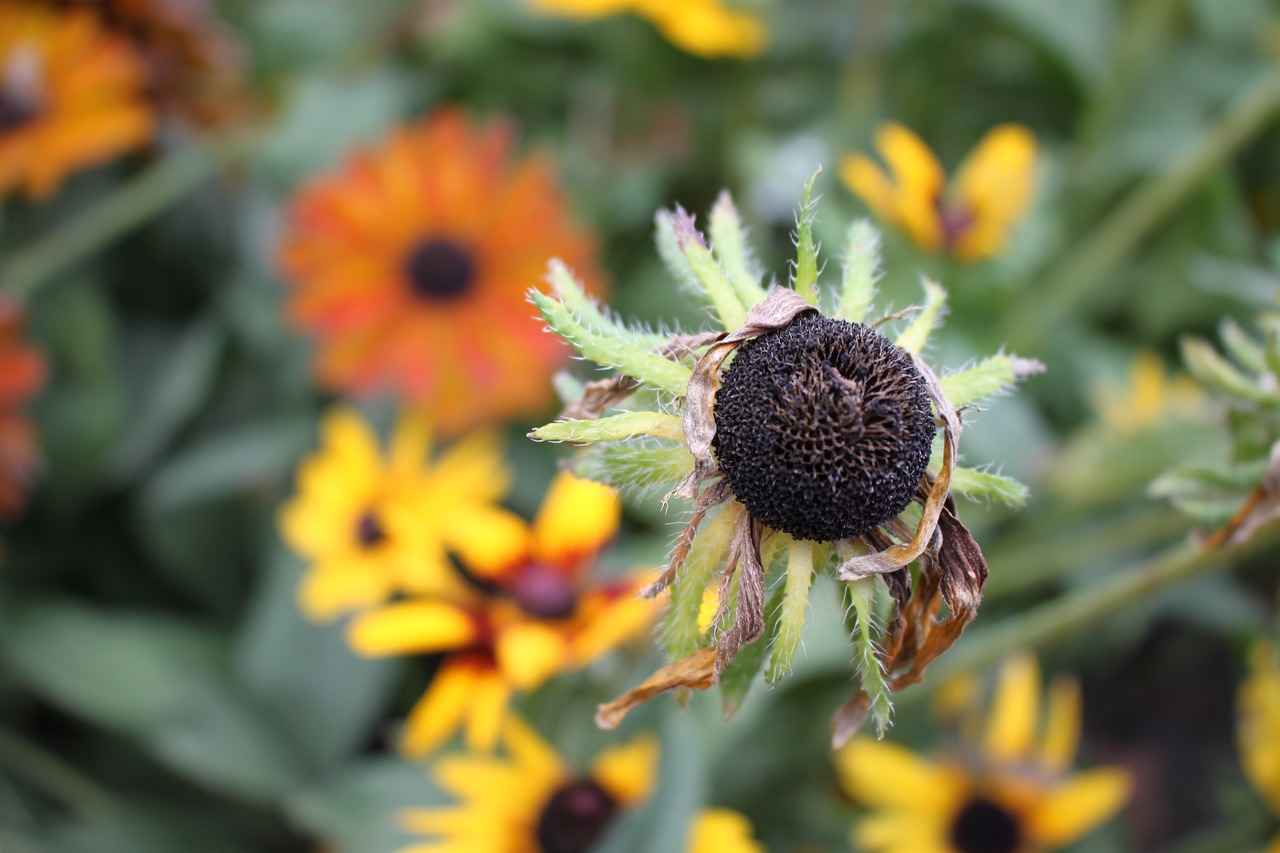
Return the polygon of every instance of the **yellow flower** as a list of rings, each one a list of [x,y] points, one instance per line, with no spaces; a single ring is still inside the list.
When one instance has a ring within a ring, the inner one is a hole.
[[[400,816],[405,829],[433,839],[406,847],[401,853],[584,853],[605,836],[619,815],[648,798],[653,788],[659,755],[658,741],[647,735],[603,751],[584,773],[569,768],[555,752],[531,727],[511,716],[501,729],[505,757],[471,754],[444,757],[435,763],[432,773],[436,784],[459,802],[452,807],[408,810]],[[725,809],[706,809],[694,817],[687,853],[763,853],[763,848],[751,838],[751,826],[743,816]]]
[[[1033,176],[1037,142],[1028,128],[1014,124],[999,125],[985,135],[948,185],[943,168],[927,145],[913,131],[893,122],[878,127],[874,143],[893,176],[891,180],[872,159],[858,152],[844,157],[840,167],[841,180],[882,219],[901,229],[921,248],[931,252],[946,250],[962,261],[973,262],[1001,254],[1014,224],[1024,215],[1034,195]]]
[[[1064,846],[1114,815],[1128,798],[1132,782],[1123,770],[1104,767],[1069,776],[1079,737],[1080,703],[1077,683],[1062,678],[1051,684],[1045,718],[1040,722],[1040,681],[1037,664],[1031,656],[1018,656],[1005,663],[987,715],[955,757],[933,763],[893,743],[858,738],[836,754],[837,771],[848,794],[877,811],[854,827],[853,841],[861,849],[883,853],[1034,853]]]
[[[766,40],[765,27],[756,16],[735,10],[719,0],[530,0],[535,10],[544,14],[590,19],[629,12],[648,19],[668,41],[686,52],[706,58],[730,57],[743,58],[758,55],[764,48]]]
[[[445,653],[445,660],[406,722],[401,746],[408,755],[426,755],[462,726],[473,749],[493,749],[512,693],[535,689],[556,673],[581,668],[613,648],[644,632],[657,612],[655,603],[635,596],[650,576],[645,572],[601,584],[588,584],[583,575],[617,530],[620,509],[616,495],[610,488],[562,474],[552,485],[533,524],[514,531],[491,531],[489,553],[464,561],[469,572],[491,593],[467,592],[395,602],[362,615],[351,624],[350,643],[357,652],[369,656]]]
[[[154,117],[142,94],[147,83],[145,66],[129,44],[101,29],[90,10],[58,11],[40,3],[0,2],[0,195],[17,186],[32,200],[49,196],[70,172],[108,160],[147,141],[153,133]]]
[[[1250,674],[1240,687],[1238,698],[1239,726],[1237,734],[1240,754],[1247,777],[1275,814],[1280,816],[1280,668],[1277,664],[1274,647],[1269,643],[1260,643],[1252,650]],[[1280,837],[1276,837],[1267,849],[1267,853],[1280,853]]]
[[[345,612],[375,605],[395,594],[445,591],[460,585],[449,554],[475,561],[493,560],[504,539],[522,532],[522,520],[497,505],[510,483],[492,435],[477,434],[459,442],[428,465],[431,442],[429,427],[419,416],[402,416],[385,455],[369,425],[352,409],[340,408],[329,414],[321,425],[321,450],[300,466],[296,496],[280,511],[280,528],[284,540],[310,563],[299,590],[301,610],[312,620],[329,620]]]
[[[1130,367],[1128,384],[1123,386],[1113,383],[1099,385],[1092,394],[1094,407],[1102,420],[1112,431],[1122,435],[1130,435],[1153,427],[1171,412],[1191,412],[1204,403],[1204,398],[1199,386],[1188,376],[1180,375],[1170,378],[1159,355],[1151,350],[1143,350],[1134,357]]]

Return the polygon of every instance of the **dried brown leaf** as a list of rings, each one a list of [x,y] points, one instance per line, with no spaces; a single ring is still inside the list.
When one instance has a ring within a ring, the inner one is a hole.
[[[640,685],[628,691],[613,701],[600,705],[597,710],[596,723],[601,728],[612,729],[619,725],[631,710],[658,695],[680,689],[692,689],[703,690],[715,685],[718,677],[716,663],[718,650],[707,647],[658,670]]]

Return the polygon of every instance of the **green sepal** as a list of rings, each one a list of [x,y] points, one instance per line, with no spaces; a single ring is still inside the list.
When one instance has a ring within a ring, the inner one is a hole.
[[[682,290],[705,305],[710,303],[709,297],[681,249],[675,233],[672,212],[660,209],[655,215],[655,243],[660,257],[668,273]]]
[[[885,675],[877,653],[879,637],[883,634],[876,625],[875,609],[878,578],[869,577],[861,580],[844,583],[847,607],[853,622],[850,639],[853,649],[853,661],[858,674],[861,689],[868,695],[869,718],[875,723],[877,737],[883,737],[892,720],[892,695],[885,681]]]
[[[693,469],[693,457],[684,444],[672,444],[649,438],[597,445],[573,461],[572,466],[575,473],[582,478],[604,483],[625,492],[637,494],[660,488],[665,492],[683,479]]]
[[[692,217],[683,208],[677,207],[671,219],[672,228],[679,248],[725,328],[729,330],[736,330],[745,322],[748,310],[739,296],[725,271],[716,259],[697,230]]]
[[[1267,373],[1268,367],[1263,346],[1248,335],[1238,323],[1228,317],[1221,321],[1219,329],[1224,348],[1238,364],[1252,373]]]
[[[662,624],[661,635],[664,648],[670,660],[679,660],[707,645],[708,639],[698,628],[698,616],[706,587],[719,581],[715,574],[729,548],[734,526],[741,510],[731,503],[712,519],[704,522],[683,565],[669,589],[669,603]]]
[[[792,539],[788,542],[786,575],[776,629],[776,639],[773,644],[765,677],[771,685],[785,676],[790,668],[799,645],[807,613],[808,597],[814,573],[816,542]]]
[[[769,615],[776,613],[781,605],[783,593],[782,588],[776,588],[766,601],[766,633],[754,642],[742,647],[737,655],[721,675],[719,684],[724,718],[728,719],[737,712],[764,665],[766,653],[775,642],[778,622]]]
[[[960,466],[953,468],[950,486],[951,491],[976,500],[995,500],[1013,507],[1021,507],[1026,501],[1029,495],[1029,489],[1017,480],[987,471]]]
[[[658,412],[634,411],[592,420],[570,420],[553,422],[537,428],[528,434],[531,439],[542,441],[588,443],[619,440],[641,435],[646,435],[682,442],[684,437],[681,417]]]
[[[815,184],[822,171],[820,166],[810,177],[805,187],[802,206],[797,219],[797,256],[793,281],[793,287],[798,294],[812,304],[817,305],[818,258],[816,245],[813,236],[813,225],[816,219],[816,205],[812,195]]]
[[[850,322],[865,323],[876,293],[876,282],[880,275],[880,233],[865,218],[853,222],[847,231],[846,240],[846,254],[839,303],[836,310],[836,317]]]
[[[1166,500],[1180,511],[1202,523],[1215,526],[1228,520],[1239,508],[1265,475],[1270,463],[1268,459],[1260,458],[1223,466],[1196,465],[1179,468],[1167,472],[1151,483],[1147,492],[1153,498]]]
[[[1244,374],[1203,339],[1187,336],[1180,341],[1182,356],[1187,369],[1198,381],[1211,388],[1234,397],[1267,404],[1280,403],[1280,395],[1265,390]]]
[[[550,328],[580,351],[587,358],[603,366],[610,367],[651,386],[677,396],[685,395],[691,374],[689,368],[623,340],[587,329],[563,302],[535,290],[528,294]]]
[[[910,323],[901,333],[895,342],[897,346],[913,354],[919,354],[927,344],[932,331],[937,324],[947,299],[947,293],[940,285],[927,278],[922,278],[921,282],[925,293],[925,304]]]
[[[740,302],[749,309],[763,300],[767,294],[756,275],[752,273],[752,263],[747,242],[747,236],[738,212],[729,193],[725,191],[720,194],[710,213],[708,227],[712,250],[719,263],[723,268]]]
[[[616,338],[640,349],[649,350],[669,343],[669,336],[648,333],[629,328],[606,315],[585,291],[581,284],[562,261],[553,258],[548,264],[548,280],[559,299],[584,328],[598,335]]]
[[[1043,365],[1036,361],[1002,353],[987,358],[970,368],[942,377],[940,383],[947,400],[957,409],[978,403],[1011,388],[1019,380],[1044,370]]]

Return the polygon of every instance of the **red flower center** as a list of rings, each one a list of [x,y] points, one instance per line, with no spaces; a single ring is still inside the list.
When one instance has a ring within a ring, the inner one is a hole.
[[[955,817],[950,828],[950,843],[952,848],[960,853],[1016,853],[1021,846],[1022,831],[1018,818],[1002,805],[980,797],[975,797],[965,804]]]
[[[416,296],[425,300],[438,301],[452,301],[464,296],[469,292],[475,281],[475,264],[472,251],[448,239],[429,238],[423,241],[416,246],[405,261],[405,274],[412,292]]]
[[[536,829],[536,839],[541,853],[585,853],[601,836],[616,812],[619,804],[605,789],[593,780],[584,778],[572,781],[555,791],[542,810]]]
[[[964,204],[954,203],[947,203],[939,199],[936,205],[942,228],[944,244],[949,247],[954,245],[969,232],[977,219],[972,210]]]
[[[361,547],[367,549],[375,547],[386,539],[387,535],[376,514],[371,510],[366,510],[358,519],[355,526],[355,536]]]
[[[561,619],[571,616],[577,605],[577,592],[570,580],[552,567],[536,562],[523,568],[506,583],[507,591],[520,608],[529,615],[544,619]]]

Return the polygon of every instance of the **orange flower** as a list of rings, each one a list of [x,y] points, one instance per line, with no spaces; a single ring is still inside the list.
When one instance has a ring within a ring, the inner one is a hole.
[[[22,325],[21,313],[11,305],[0,305],[0,515],[10,516],[23,506],[26,489],[37,467],[38,457],[34,431],[20,408],[45,380],[45,364],[40,354],[26,345],[21,339]]]
[[[71,171],[107,160],[146,141],[153,131],[153,116],[140,95],[146,82],[143,64],[126,42],[103,31],[89,10],[55,11],[29,3],[0,0],[0,194],[20,185],[28,197],[38,199],[50,195]]]
[[[280,263],[293,286],[288,309],[292,322],[321,340],[317,371],[323,384],[344,391],[364,392],[386,387],[408,402],[429,408],[440,430],[451,433],[471,425],[539,411],[551,401],[549,376],[566,358],[568,351],[533,318],[524,293],[543,278],[548,258],[559,257],[593,282],[597,275],[593,240],[569,222],[549,161],[539,156],[512,162],[510,126],[498,121],[478,127],[451,108],[395,134],[378,149],[358,155],[337,173],[320,179],[303,190],[290,207]]]
[[[426,755],[462,726],[472,749],[491,750],[498,738],[511,696],[516,691],[533,690],[557,673],[580,668],[645,630],[656,613],[656,603],[636,596],[649,577],[635,574],[599,585],[587,584],[582,575],[616,531],[620,512],[616,496],[610,488],[562,474],[551,487],[536,520],[523,536],[509,538],[504,549],[493,543],[491,563],[467,567],[493,594],[413,599],[390,604],[354,619],[349,640],[357,652],[370,656],[445,653],[446,659],[407,720],[402,746],[407,755]]]

